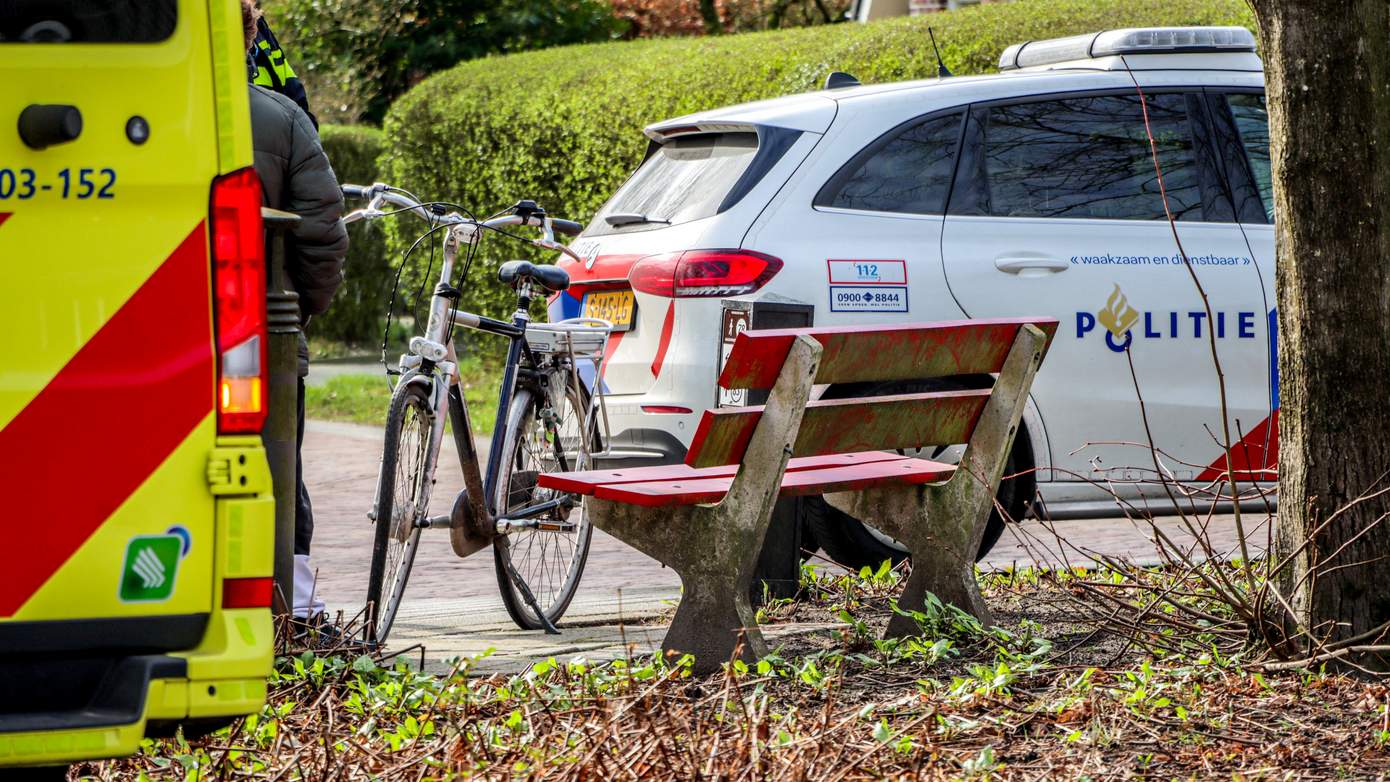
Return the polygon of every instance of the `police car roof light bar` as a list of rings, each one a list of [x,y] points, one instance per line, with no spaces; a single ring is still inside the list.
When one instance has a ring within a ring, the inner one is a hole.
[[[1011,45],[1002,54],[999,63],[1000,70],[1011,70],[1073,61],[1129,54],[1209,53],[1252,53],[1257,50],[1255,36],[1244,27],[1186,27],[1128,28]]]

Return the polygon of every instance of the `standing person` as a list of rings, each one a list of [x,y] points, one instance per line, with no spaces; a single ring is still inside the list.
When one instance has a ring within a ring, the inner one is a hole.
[[[256,10],[256,35],[247,49],[248,78],[250,82],[289,97],[308,116],[314,127],[318,129],[318,120],[310,109],[305,89],[288,61],[282,48],[263,15]]]
[[[264,204],[299,215],[301,219],[290,236],[285,259],[286,269],[299,298],[302,326],[313,316],[325,312],[343,277],[342,269],[349,241],[346,229],[339,220],[344,206],[340,187],[310,119],[290,98],[253,84],[249,86],[255,169],[262,182]],[[302,328],[299,341],[297,498],[295,520],[295,564],[293,612],[296,618],[317,625],[325,607],[314,591],[315,573],[308,563],[313,527],[311,502],[303,480],[302,456],[305,410],[305,385],[309,356]],[[256,35],[258,12],[252,0],[242,0],[244,30],[248,48]]]

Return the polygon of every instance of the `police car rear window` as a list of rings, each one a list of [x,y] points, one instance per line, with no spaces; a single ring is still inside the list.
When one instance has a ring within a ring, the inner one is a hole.
[[[692,221],[717,214],[726,197],[752,162],[759,149],[758,134],[753,132],[704,133],[678,137],[660,146],[638,169],[591,221],[589,233],[594,235],[628,229],[650,229]],[[631,215],[626,224],[611,225],[607,218],[616,215]]]
[[[102,2],[91,0],[0,0],[0,44],[28,43],[33,44],[87,43],[92,44],[127,43],[155,43],[169,38],[175,30],[177,19],[177,0],[109,0]]]
[[[1273,222],[1272,177],[1266,96],[1251,94],[1232,94],[1226,96],[1248,160],[1251,174],[1259,191],[1269,221]]]

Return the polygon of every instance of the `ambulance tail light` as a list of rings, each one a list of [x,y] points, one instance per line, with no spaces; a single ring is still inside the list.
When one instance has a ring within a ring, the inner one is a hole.
[[[222,608],[227,609],[252,608],[271,608],[274,584],[272,577],[254,577],[252,578],[235,578],[223,580]]]
[[[670,298],[721,297],[751,293],[761,288],[782,268],[783,262],[775,257],[749,250],[727,249],[693,250],[649,256],[638,261],[629,273],[629,281],[634,290]]]
[[[260,210],[262,201],[260,183],[253,169],[246,168],[215,179],[212,186],[210,216],[213,263],[214,306],[218,356],[217,395],[218,431],[225,434],[253,434],[261,432],[266,416],[266,288],[263,227]]]

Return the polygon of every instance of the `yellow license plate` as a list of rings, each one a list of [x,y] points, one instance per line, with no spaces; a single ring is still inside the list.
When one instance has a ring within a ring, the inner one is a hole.
[[[601,291],[587,293],[583,301],[583,316],[587,318],[597,318],[613,323],[613,331],[626,331],[632,327],[635,311],[635,297],[633,292],[629,290]]]

